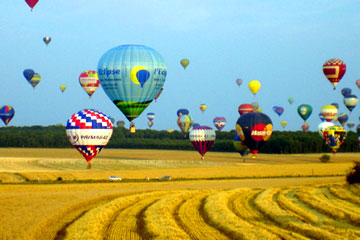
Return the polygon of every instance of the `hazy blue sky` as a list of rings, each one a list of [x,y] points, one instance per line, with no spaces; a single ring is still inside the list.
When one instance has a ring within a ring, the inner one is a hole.
[[[0,57],[0,105],[12,105],[15,109],[15,116],[8,126],[52,125],[59,123],[65,124],[71,114],[85,108],[96,108],[117,119],[125,120],[124,116],[109,99],[100,86],[91,100],[79,85],[78,76],[83,70],[96,70],[99,59],[108,49],[124,44],[142,44],[156,49],[164,58],[167,64],[168,72],[164,91],[156,103],[152,103],[135,122],[137,128],[147,128],[146,112],[156,113],[153,129],[178,129],[176,122],[176,111],[180,108],[188,108],[195,122],[213,127],[212,119],[217,116],[224,116],[228,122],[224,129],[228,131],[235,128],[235,122],[239,116],[237,109],[240,104],[258,101],[264,113],[272,119],[275,130],[282,130],[280,120],[289,121],[286,130],[299,130],[303,122],[296,110],[298,105],[305,103],[313,105],[313,113],[309,119],[310,130],[316,130],[320,121],[318,114],[323,105],[338,102],[340,106],[339,112],[349,112],[344,105],[341,89],[349,86],[360,98],[360,91],[354,83],[360,76],[360,2],[343,0],[297,1],[276,0],[272,1],[209,0],[205,1],[193,0],[133,0],[129,1],[113,0],[92,1],[86,0],[67,1],[53,0],[49,1],[39,0],[32,13],[24,0],[1,0],[0,5],[1,12],[0,19],[1,48]],[[330,58],[341,58],[347,65],[346,73],[335,91],[322,72],[322,64]],[[21,72],[27,68],[31,68],[42,75],[42,80],[34,91]],[[254,98],[246,84],[255,79],[262,83],[262,88]],[[285,113],[279,118],[272,110],[273,105],[284,106]],[[350,121],[359,122],[360,105],[351,114]],[[179,63],[182,58],[190,58],[190,64],[185,71]],[[204,114],[198,109],[203,102],[209,106]],[[45,35],[53,39],[47,47],[42,40]],[[68,88],[63,95],[59,89],[59,84],[66,84]],[[235,82],[236,78],[242,78],[245,82],[239,88]],[[296,101],[291,105],[286,100],[292,96]]]

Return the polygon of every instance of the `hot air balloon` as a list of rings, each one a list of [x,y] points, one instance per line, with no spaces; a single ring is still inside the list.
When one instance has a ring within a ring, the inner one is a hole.
[[[337,103],[331,103],[331,105],[335,106],[338,110],[339,108],[339,104]]]
[[[192,126],[192,128],[200,127],[200,124],[198,123],[193,123]]]
[[[346,65],[342,60],[333,58],[335,59],[330,59],[323,64],[323,72],[327,78],[331,83],[334,87],[334,91],[336,89],[336,85],[337,85],[344,75],[346,71]]]
[[[355,83],[359,89],[360,87],[360,79],[359,79],[355,81]]]
[[[268,141],[271,136],[273,127],[270,118],[266,115],[262,113],[248,113],[239,117],[236,124],[236,131],[241,140],[251,151],[254,154],[258,153],[260,147],[267,141]]]
[[[345,125],[349,118],[347,114],[345,113],[340,113],[337,118],[340,124],[343,126]]]
[[[26,80],[30,82],[30,81],[33,77],[35,73],[33,69],[25,69],[23,72],[23,74],[26,79]]]
[[[303,132],[307,132],[309,128],[309,124],[305,122],[301,127],[303,131]]]
[[[84,109],[72,115],[67,122],[66,133],[71,144],[83,155],[85,159],[88,163],[88,168],[92,168],[90,162],[107,144],[111,137],[113,130],[113,126],[109,118],[103,113],[99,111],[91,109]]]
[[[28,4],[31,9],[32,12],[33,10],[33,9],[39,0],[25,0],[27,4]]]
[[[280,122],[280,124],[284,129],[287,125],[287,121],[284,120]]]
[[[226,124],[226,119],[223,117],[215,117],[213,120],[213,122],[216,128],[220,131],[221,131]]]
[[[67,88],[65,84],[61,84],[59,87],[61,92],[63,93],[66,89]]]
[[[155,113],[149,112],[148,114],[147,112],[147,117],[149,121],[153,121],[155,117]]]
[[[189,64],[190,61],[187,59],[182,59],[180,62],[180,63],[183,67],[185,70],[186,68]]]
[[[349,95],[345,96],[343,101],[345,105],[348,109],[350,112],[351,113],[354,108],[355,108],[358,103],[358,99],[356,95]]]
[[[332,105],[324,105],[321,109],[321,111],[320,111],[323,117],[326,121],[331,122],[336,115],[338,111],[336,107]]]
[[[348,121],[347,126],[349,128],[350,132],[351,130],[355,125],[355,123],[353,122],[349,122]]]
[[[352,90],[349,88],[343,88],[341,91],[341,93],[344,97],[351,94]]]
[[[236,136],[233,139],[233,144],[236,151],[240,153],[239,154],[243,157],[243,162],[245,162],[245,158],[244,157],[248,155],[250,152],[250,151],[247,146],[243,143],[238,135],[234,135]]]
[[[114,118],[110,116],[108,116],[108,117],[113,125],[115,124],[115,118]]]
[[[258,109],[254,110],[254,112],[262,113],[262,109],[260,108],[256,108]]]
[[[95,71],[93,71],[89,70],[91,71],[85,71],[81,73],[79,77],[79,81],[81,86],[89,96],[90,99],[91,97],[99,86],[100,84],[99,78],[98,77],[98,73]],[[104,84],[106,84],[105,82]]]
[[[309,118],[312,112],[312,107],[310,105],[306,104],[303,104],[299,105],[297,110],[299,115],[300,115],[301,118],[305,121]]]
[[[14,116],[15,113],[14,108],[10,107],[12,106],[7,105],[0,107],[0,117],[5,124],[6,125],[8,125],[11,120]]]
[[[40,74],[36,73],[34,73],[34,74],[30,81],[29,82],[32,86],[34,90],[35,88],[39,83],[41,81],[41,77]]]
[[[153,121],[148,121],[147,123],[150,129],[153,125]]]
[[[288,98],[288,101],[291,105],[294,101],[294,98],[293,97],[289,97],[291,98]]]
[[[261,86],[261,83],[260,82],[256,80],[253,80],[249,82],[248,86],[251,92],[255,95],[256,95],[256,93],[260,90]]]
[[[334,124],[330,122],[323,122],[319,124],[318,127],[318,132],[321,138],[324,138],[324,131],[327,127],[334,126]]]
[[[130,122],[135,119],[145,110],[158,94],[161,90],[164,84],[167,73],[167,69],[164,60],[158,52],[151,48],[141,45],[121,45],[107,51],[100,59],[98,65],[98,72],[101,85],[105,92],[111,100],[120,110]]]
[[[321,121],[325,121],[325,119],[322,115],[322,113],[319,113],[319,117]]]
[[[216,133],[215,132],[211,127],[205,126],[201,126],[192,129],[189,134],[189,138],[194,147],[200,154],[202,156],[201,159],[204,160],[204,156],[206,153],[211,147],[215,141],[216,137]]]
[[[280,116],[283,114],[284,110],[284,108],[279,106],[274,106],[273,109],[274,112]]]
[[[205,104],[201,104],[200,106],[200,110],[203,112],[207,109],[207,105]]]
[[[161,88],[161,89],[154,99],[155,101],[156,103],[157,101],[157,100],[163,91],[164,87]]]
[[[46,45],[48,45],[51,41],[51,37],[43,37],[43,40]]]
[[[183,115],[189,115],[189,110],[187,109],[178,109],[177,114],[178,118],[179,117]]]
[[[117,126],[121,128],[125,126],[125,121],[121,120],[119,120],[116,122]]]
[[[343,127],[337,126],[330,126],[324,129],[324,131],[323,136],[324,134],[324,139],[327,145],[331,148],[333,153],[336,153],[346,138],[347,133],[345,129]]]
[[[255,112],[258,108],[259,110],[259,103],[257,102],[253,102],[250,104],[254,107],[253,108]]]
[[[241,104],[240,106],[239,104],[238,111],[240,115],[242,115],[246,113],[254,112],[254,108],[253,105],[249,104]]]
[[[178,125],[180,129],[185,135],[186,138],[186,133],[188,132],[191,127],[193,123],[193,122],[190,116],[188,115],[182,115],[178,117],[177,122]]]
[[[237,78],[239,79],[236,79],[236,83],[239,87],[242,83],[244,81],[240,78]]]

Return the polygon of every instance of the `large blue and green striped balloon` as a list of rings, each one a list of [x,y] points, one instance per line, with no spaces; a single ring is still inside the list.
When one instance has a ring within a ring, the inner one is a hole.
[[[166,79],[167,71],[166,65],[161,55],[153,49],[142,45],[121,45],[107,51],[100,59],[98,65],[98,74],[101,85],[107,95],[113,102],[124,114],[129,121],[131,121],[139,116],[160,92]]]

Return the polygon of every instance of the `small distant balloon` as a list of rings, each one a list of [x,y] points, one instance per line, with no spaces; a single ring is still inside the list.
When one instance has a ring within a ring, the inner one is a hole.
[[[59,87],[59,88],[62,93],[66,90],[67,86],[65,84],[61,84]]]
[[[150,129],[152,127],[154,123],[152,122],[154,121],[148,121],[147,123]]]
[[[253,107],[255,112],[259,107],[259,103],[257,102],[252,102],[251,104]]]
[[[310,105],[306,104],[303,104],[299,105],[297,110],[299,115],[300,115],[301,118],[305,121],[309,118],[312,112],[312,107]]]
[[[178,117],[177,122],[178,125],[180,129],[184,134],[188,133],[193,123],[193,122],[190,116],[188,115],[182,115]]]
[[[239,79],[236,79],[236,83],[239,87],[243,82],[244,81],[240,78],[237,78]]]
[[[343,126],[345,125],[349,118],[347,114],[345,113],[339,113],[337,118],[340,124]]]
[[[213,119],[213,123],[216,128],[220,131],[221,131],[226,124],[226,119],[223,117],[216,117]]]
[[[33,69],[25,69],[23,72],[23,74],[26,80],[29,81],[31,80],[35,73]]]
[[[351,130],[355,125],[355,123],[353,122],[349,122],[346,124],[350,131],[351,131]]]
[[[294,101],[294,98],[293,97],[289,97],[291,98],[288,98],[288,101],[291,105]]]
[[[118,127],[123,128],[125,125],[125,121],[123,120],[118,120],[116,123]]]
[[[320,111],[323,117],[326,121],[331,122],[334,118],[336,115],[338,111],[336,107],[332,105],[324,105],[321,109],[321,111]]]
[[[305,122],[301,127],[303,131],[303,132],[307,132],[309,129],[309,124]]]
[[[46,45],[48,45],[51,41],[51,37],[43,37],[43,40]]]
[[[355,81],[355,83],[359,89],[360,87],[360,79],[359,79]]]
[[[149,112],[148,114],[147,112],[147,117],[149,121],[153,121],[155,117],[155,113],[151,112]]]
[[[100,85],[100,84],[97,72],[95,71],[91,71],[91,70],[89,71],[85,71],[80,74],[79,78],[79,82],[81,86],[84,90],[89,96],[90,99],[96,90]]]
[[[287,125],[287,121],[284,120],[280,122],[280,124],[284,129]]]
[[[39,83],[41,81],[41,77],[40,74],[36,73],[35,74],[34,72],[33,77],[28,81],[32,86],[34,90],[35,88]]]
[[[334,59],[330,59],[323,64],[323,72],[324,74],[333,86],[335,91],[337,85],[344,75],[346,71],[346,65],[343,61],[339,59],[333,58]]]
[[[350,112],[351,113],[358,103],[358,99],[356,95],[348,95],[346,96],[345,96],[343,101],[345,105]]]
[[[343,88],[341,91],[341,93],[344,97],[351,94],[352,92],[353,91],[349,88]]]
[[[254,112],[254,106],[251,104],[241,104],[240,106],[239,104],[238,111],[240,115],[242,115],[246,113]]]
[[[33,10],[33,9],[38,2],[40,0],[25,0],[25,1],[31,9],[32,12]]]
[[[251,92],[255,95],[256,95],[256,93],[260,90],[261,86],[261,83],[260,82],[256,80],[253,80],[249,82],[248,86]]]
[[[15,113],[14,108],[8,105],[7,105],[0,107],[0,117],[6,126],[7,125],[8,125],[10,121],[11,121],[14,116]]]
[[[180,64],[184,67],[182,68],[186,69],[190,62],[188,59],[182,59],[180,62]]]
[[[200,110],[203,112],[207,109],[207,105],[205,104],[201,104],[200,106]]]
[[[284,108],[279,106],[275,106],[274,105],[273,110],[277,115],[278,113],[278,116],[281,116],[283,114],[284,110]]]

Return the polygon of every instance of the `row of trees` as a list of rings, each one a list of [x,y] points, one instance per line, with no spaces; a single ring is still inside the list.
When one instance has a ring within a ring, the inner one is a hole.
[[[115,128],[112,137],[106,148],[123,148],[146,149],[161,149],[184,150],[193,150],[193,147],[188,138],[184,138],[184,134],[178,131],[170,133],[166,131],[148,130],[142,130],[138,129],[135,134],[131,134],[128,129],[122,128]],[[68,148],[72,147],[67,139],[65,127],[57,125],[58,126],[42,126],[20,127],[6,127],[0,128],[0,147],[21,147],[44,148]],[[332,152],[320,137],[317,132],[309,132],[305,133],[301,131],[292,132],[290,131],[275,131],[268,142],[261,148],[261,153],[309,153]],[[229,152],[234,152],[233,142],[233,138],[237,133],[233,130],[231,131],[217,131],[216,140],[210,151]],[[349,132],[347,138],[338,152],[359,152],[357,136],[355,132]]]

